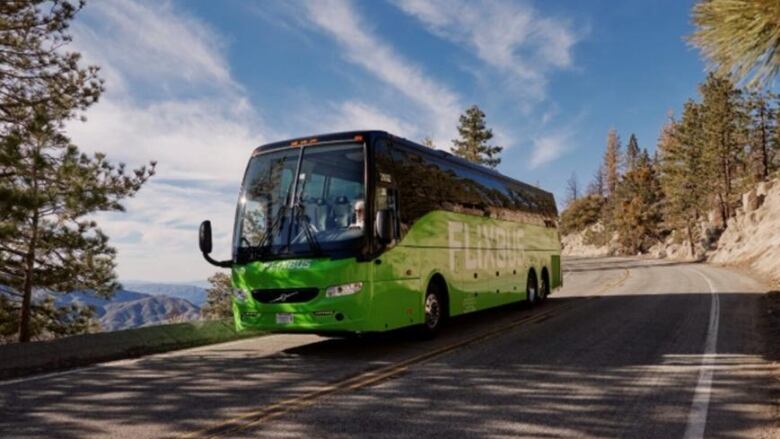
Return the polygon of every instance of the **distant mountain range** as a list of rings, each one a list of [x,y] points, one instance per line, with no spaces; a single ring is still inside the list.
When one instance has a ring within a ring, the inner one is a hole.
[[[53,296],[55,305],[62,306],[73,304],[93,307],[103,330],[112,331],[171,322],[195,320],[200,318],[200,309],[206,301],[208,282],[194,282],[190,284],[158,283],[134,281],[123,282],[123,289],[118,290],[108,299],[99,297],[89,292],[79,291],[62,294],[57,294],[42,290],[34,291],[33,300],[38,301]],[[0,284],[0,294],[10,296]]]
[[[209,285],[208,282],[195,282],[186,284],[170,283],[158,283],[138,281],[122,281],[124,289],[137,292],[153,295],[161,295],[179,298],[186,300],[198,307],[202,307],[206,300],[206,289]]]
[[[63,306],[69,304],[91,305],[95,310],[96,315],[104,331],[111,331],[171,322],[195,320],[200,318],[200,308],[185,299],[163,295],[155,295],[126,290],[119,290],[109,299],[104,299],[85,292],[75,292],[56,296],[55,303]]]

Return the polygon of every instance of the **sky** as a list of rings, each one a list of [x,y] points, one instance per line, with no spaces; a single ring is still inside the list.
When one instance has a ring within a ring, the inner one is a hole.
[[[84,150],[106,152],[110,159],[135,167],[156,159],[157,173],[134,198],[125,201],[126,212],[100,213],[97,218],[117,250],[119,279],[176,282],[201,281],[217,270],[203,261],[197,246],[197,227],[204,218],[213,220],[215,258],[229,259],[235,206],[243,171],[253,149],[264,143],[307,135],[345,130],[378,129],[417,141],[430,136],[439,149],[449,149],[457,133],[458,116],[472,103],[484,110],[496,144],[504,146],[499,172],[554,192],[559,203],[565,196],[566,181],[574,171],[583,189],[599,165],[609,129],[615,127],[625,144],[633,132],[641,145],[652,152],[670,111],[678,114],[685,100],[695,96],[707,70],[697,51],[688,45],[692,1],[670,0],[509,1],[423,0],[210,1],[206,0],[164,1],[105,0],[89,2],[73,23],[70,49],[82,53],[84,64],[99,65],[107,88],[99,103],[86,111],[86,122],[73,120],[66,128],[74,143]]]

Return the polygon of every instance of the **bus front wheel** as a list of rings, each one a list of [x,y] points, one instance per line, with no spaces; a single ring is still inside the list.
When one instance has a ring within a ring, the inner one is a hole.
[[[422,328],[422,335],[426,338],[430,338],[436,335],[439,331],[446,317],[445,302],[443,298],[443,293],[440,289],[437,283],[432,283],[429,287],[425,297],[424,308],[424,320]]]

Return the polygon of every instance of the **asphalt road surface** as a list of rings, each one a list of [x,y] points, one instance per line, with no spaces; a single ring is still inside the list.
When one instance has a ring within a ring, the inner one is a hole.
[[[434,341],[413,341],[405,333],[364,340],[329,339],[303,335],[277,335],[118,362],[56,374],[0,383],[0,437],[101,437],[155,438],[162,437],[442,437],[575,437],[690,438],[715,437],[780,438],[777,358],[768,357],[762,314],[762,284],[733,270],[704,265],[633,259],[571,259],[565,262],[565,287],[537,308],[507,307],[457,319]]]

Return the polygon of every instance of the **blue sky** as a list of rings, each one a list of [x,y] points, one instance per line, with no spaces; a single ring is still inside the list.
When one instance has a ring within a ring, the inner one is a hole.
[[[89,3],[73,25],[73,48],[83,53],[86,62],[101,65],[108,92],[87,114],[87,122],[73,122],[67,127],[75,143],[87,151],[100,150],[133,166],[155,158],[159,163],[159,173],[127,206],[127,213],[100,214],[99,219],[119,251],[119,274],[122,279],[182,281],[203,279],[215,270],[200,259],[196,246],[196,228],[201,219],[212,218],[216,232],[215,253],[227,256],[239,181],[250,152],[258,144],[301,135],[348,129],[384,129],[416,141],[430,135],[439,148],[448,148],[455,135],[458,116],[468,105],[477,104],[485,111],[497,143],[505,147],[500,172],[541,186],[562,198],[566,180],[574,170],[584,188],[599,163],[609,128],[616,128],[624,141],[635,132],[641,146],[653,150],[668,110],[678,111],[705,75],[705,66],[683,38],[690,33],[690,1],[422,1],[416,0],[336,1],[148,1],[114,0]]]

